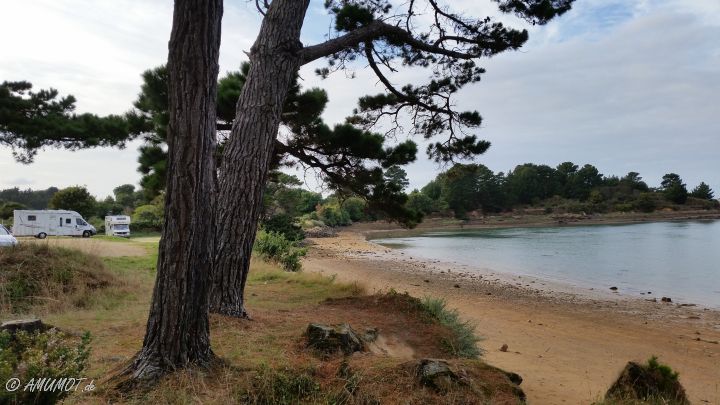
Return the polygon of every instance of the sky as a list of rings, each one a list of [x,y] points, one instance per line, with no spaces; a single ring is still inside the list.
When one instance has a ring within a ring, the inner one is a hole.
[[[487,70],[481,81],[462,90],[455,102],[460,110],[478,110],[485,120],[477,135],[492,142],[492,147],[475,161],[504,173],[525,162],[555,165],[569,160],[579,164],[592,163],[605,175],[639,172],[651,186],[658,186],[664,173],[677,172],[691,188],[703,180],[720,194],[720,65],[720,0],[577,0],[572,10],[546,26],[529,26],[513,17],[499,14],[491,1],[454,0],[451,7],[477,16],[493,14],[509,25],[529,28],[531,40],[520,50],[480,61]],[[140,89],[142,71],[165,63],[172,16],[172,0],[116,0],[112,1],[66,0],[0,0],[0,81],[30,80],[36,89],[52,87],[77,97],[77,111],[99,114],[121,114],[130,109]],[[117,184],[138,184],[137,162],[139,141],[133,141],[125,149],[99,148],[73,152],[53,149],[42,150],[30,166],[16,163],[9,148],[0,146],[0,189],[14,187],[40,189],[84,184],[99,199],[111,194]],[[328,123],[341,123],[356,105],[359,96],[381,92],[381,86],[364,65],[356,65],[352,74],[339,72],[323,81],[312,72],[323,63],[317,62],[301,69],[303,87],[325,87],[331,100],[323,116]],[[238,69],[255,38],[261,21],[252,1],[225,0],[220,61],[221,73]],[[320,0],[312,0],[301,39],[305,45],[323,41],[330,31],[331,21]],[[420,152],[418,161],[406,167],[412,188],[421,188],[443,169]],[[397,86],[426,80],[427,70],[404,70],[391,78]],[[300,173],[312,189],[318,187],[313,175]]]

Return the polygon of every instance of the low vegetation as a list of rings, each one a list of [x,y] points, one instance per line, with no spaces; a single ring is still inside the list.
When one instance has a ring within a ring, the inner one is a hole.
[[[300,258],[306,254],[306,249],[299,246],[297,242],[288,239],[284,234],[276,232],[268,232],[260,229],[257,233],[254,248],[255,252],[265,259],[279,264],[287,271],[298,271],[302,268]]]
[[[403,396],[413,403],[466,402],[472,398],[508,398],[507,403],[519,403],[517,389],[502,372],[474,358],[480,353],[471,327],[441,300],[420,299],[391,291],[386,294],[366,295],[363,288],[353,283],[342,283],[320,274],[288,271],[272,261],[253,259],[246,292],[247,302],[253,321],[249,322],[218,316],[211,316],[212,349],[223,361],[210,370],[200,373],[190,370],[168,375],[152,390],[133,394],[130,398],[108,389],[102,378],[126,364],[138,350],[144,331],[144,322],[155,276],[156,243],[118,240],[117,245],[135,245],[148,251],[145,256],[97,257],[76,251],[29,243],[14,250],[3,250],[3,263],[23,263],[23,269],[62,262],[73,267],[70,286],[89,278],[88,273],[108,277],[109,285],[103,289],[67,287],[54,290],[53,297],[66,303],[43,315],[43,320],[66,331],[89,331],[94,341],[55,331],[46,336],[20,335],[25,349],[14,351],[14,361],[0,362],[1,372],[17,373],[27,362],[23,356],[31,356],[33,362],[46,362],[33,367],[51,375],[74,372],[96,381],[97,389],[91,393],[77,392],[64,399],[67,404],[90,404],[105,402],[140,404],[144,403],[355,404],[388,403],[397,398],[399,386]],[[376,327],[381,337],[393,340],[392,348],[406,348],[401,352],[379,351],[345,357],[320,358],[307,348],[303,332],[311,322],[335,324],[348,322],[360,332]],[[449,392],[439,393],[418,383],[414,373],[417,358],[446,358],[453,368],[484,383],[481,387],[458,385]],[[0,310],[4,320],[12,317],[14,312],[7,305]],[[74,301],[86,303],[77,307]]]
[[[460,358],[478,358],[482,353],[477,344],[481,339],[476,335],[474,326],[468,321],[462,320],[458,311],[447,307],[447,302],[443,299],[428,297],[424,297],[420,302],[424,310],[440,323],[448,328],[452,333],[452,338],[442,340],[453,355]]]
[[[50,246],[44,243],[23,243],[16,247],[0,249],[0,312],[7,314],[41,313],[54,312],[89,307],[106,288],[119,285],[118,280],[106,267],[100,258],[79,251]]]
[[[689,405],[685,391],[679,381],[679,374],[668,365],[660,363],[657,357],[653,356],[644,364],[640,364],[633,362],[629,362],[613,385],[609,388],[604,400],[594,405]]]
[[[6,389],[0,390],[0,404],[53,404],[71,394],[77,385],[81,391],[89,381],[67,380],[82,378],[87,367],[90,354],[90,335],[86,332],[80,339],[54,328],[44,332],[37,331],[31,333],[19,331],[11,335],[8,331],[0,331],[0,381],[7,381],[15,377],[22,383],[21,388],[13,392]],[[39,389],[46,384],[40,381],[51,381],[61,385],[62,389],[50,390]],[[31,388],[36,383],[40,387],[36,389]]]

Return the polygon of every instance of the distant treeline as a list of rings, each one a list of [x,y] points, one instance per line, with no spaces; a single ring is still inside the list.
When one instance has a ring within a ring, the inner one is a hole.
[[[46,209],[51,198],[60,189],[53,187],[43,190],[33,190],[31,189],[21,190],[17,187],[1,190],[0,191],[0,205],[4,202],[14,202],[31,209]]]
[[[650,188],[636,171],[623,176],[603,176],[594,165],[587,164],[581,167],[571,162],[564,162],[554,168],[547,165],[524,164],[507,173],[495,173],[485,166],[478,164],[457,164],[437,177],[420,190],[415,190],[409,194],[408,207],[427,215],[435,213],[453,215],[458,218],[466,218],[470,212],[494,213],[511,210],[520,206],[544,208],[546,212],[592,213],[597,212],[630,211],[649,212],[663,208],[679,208],[683,206],[707,209],[718,208],[719,204],[709,186],[703,182],[689,191],[678,174],[670,173],[665,175],[659,188]]]

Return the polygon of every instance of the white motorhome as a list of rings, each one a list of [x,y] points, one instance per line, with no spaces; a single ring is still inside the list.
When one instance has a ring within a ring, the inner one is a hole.
[[[15,210],[14,215],[13,232],[14,236],[34,236],[40,239],[44,239],[48,236],[76,236],[89,237],[96,234],[96,229],[85,221],[81,215],[74,211],[60,210]]]
[[[128,216],[105,216],[105,233],[109,236],[130,237],[130,230],[129,226],[131,222],[131,218]]]

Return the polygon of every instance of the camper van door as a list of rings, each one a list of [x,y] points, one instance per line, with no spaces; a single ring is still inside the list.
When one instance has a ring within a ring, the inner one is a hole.
[[[62,216],[55,213],[50,213],[46,219],[45,217],[45,221],[47,221],[49,229],[48,234],[52,236],[62,235],[62,223],[63,219]]]

